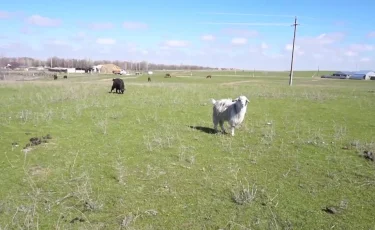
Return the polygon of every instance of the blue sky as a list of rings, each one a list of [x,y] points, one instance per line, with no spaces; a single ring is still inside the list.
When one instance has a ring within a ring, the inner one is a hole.
[[[285,70],[289,68],[293,30],[291,26],[296,15],[300,24],[297,31],[295,58],[296,69],[338,69],[342,70],[375,69],[375,29],[373,25],[373,11],[375,4],[370,1],[357,2],[341,1],[260,1],[195,1],[106,1],[101,4],[86,0],[54,2],[41,0],[29,1],[6,1],[0,5],[0,25],[3,32],[0,36],[0,56],[29,56],[39,58],[47,58],[51,56],[74,58],[145,61],[169,64],[191,64],[252,69]]]

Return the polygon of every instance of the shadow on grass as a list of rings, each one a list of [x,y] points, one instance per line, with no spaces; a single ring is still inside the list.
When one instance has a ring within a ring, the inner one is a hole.
[[[204,132],[208,134],[216,134],[216,132],[213,128],[198,126],[189,126],[190,128],[198,130]]]
[[[124,94],[125,92],[124,90],[124,93],[118,92],[109,92],[107,93],[114,94]]]

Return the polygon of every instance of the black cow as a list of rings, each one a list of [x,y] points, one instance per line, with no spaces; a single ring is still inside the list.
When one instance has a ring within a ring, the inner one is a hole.
[[[148,82],[151,82],[151,78],[149,76],[148,78]]]
[[[120,93],[123,94],[125,90],[125,86],[123,80],[119,78],[115,78],[111,81],[113,81],[113,83],[110,93],[111,93],[113,89],[116,89],[116,93]]]
[[[53,76],[55,81],[56,79],[57,81],[58,76],[55,74]]]
[[[63,75],[65,76],[62,78],[67,79],[67,75]]]

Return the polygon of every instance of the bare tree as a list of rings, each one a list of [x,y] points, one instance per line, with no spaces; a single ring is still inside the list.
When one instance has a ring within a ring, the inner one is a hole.
[[[23,65],[30,67],[46,66],[50,67],[52,63],[52,67],[75,68],[81,68],[86,69],[92,67],[93,65],[106,64],[114,64],[118,66],[131,71],[152,70],[169,70],[173,69],[178,70],[192,70],[209,69],[213,69],[215,68],[206,67],[195,65],[174,65],[162,64],[150,63],[146,61],[136,62],[130,61],[126,61],[114,60],[116,61],[102,60],[80,59],[67,59],[56,57],[56,56],[45,59],[47,60],[43,60],[27,57],[15,57],[17,58],[3,56],[0,60],[0,66],[5,66],[13,63],[13,66],[16,67]]]

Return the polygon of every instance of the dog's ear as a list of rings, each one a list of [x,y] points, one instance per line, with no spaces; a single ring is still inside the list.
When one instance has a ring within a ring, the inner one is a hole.
[[[247,99],[246,100],[246,104],[245,102],[246,106],[247,106],[250,101]]]

